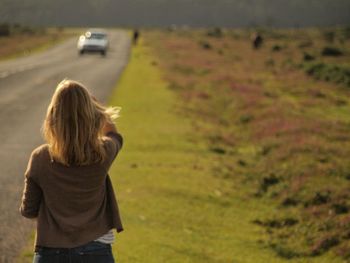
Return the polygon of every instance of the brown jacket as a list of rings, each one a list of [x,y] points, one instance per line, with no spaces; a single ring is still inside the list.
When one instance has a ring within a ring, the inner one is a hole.
[[[113,228],[117,228],[117,232],[121,232],[123,229],[119,213],[118,205],[108,173],[109,168],[122,146],[123,140],[119,133],[109,132],[104,143],[108,157],[106,161],[101,163],[83,166],[65,166],[57,162],[51,160],[48,150],[48,146],[44,144],[34,150],[31,155],[25,175],[25,183],[20,211],[23,216],[29,218],[37,218],[37,229],[35,245],[40,246],[70,248],[82,245],[98,238]]]

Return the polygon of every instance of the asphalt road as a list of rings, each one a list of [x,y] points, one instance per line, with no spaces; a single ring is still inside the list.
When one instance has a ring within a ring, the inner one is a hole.
[[[130,39],[125,31],[110,31],[110,49],[105,58],[97,54],[89,54],[79,57],[76,48],[76,38],[70,39],[44,52],[26,57],[0,63],[0,178],[0,263],[13,262],[27,241],[35,226],[33,221],[22,218],[18,210],[23,187],[24,174],[30,153],[37,146],[43,143],[40,130],[48,104],[56,86],[62,79],[67,78],[81,81],[99,100],[106,101],[128,60],[130,45]]]

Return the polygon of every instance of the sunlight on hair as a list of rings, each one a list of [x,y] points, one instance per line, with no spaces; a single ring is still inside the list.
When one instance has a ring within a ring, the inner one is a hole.
[[[98,162],[104,162],[106,155],[103,145],[104,135],[102,131],[104,126],[108,123],[112,122],[120,116],[121,107],[105,107],[92,95],[84,85],[76,81],[64,79],[57,86],[47,111],[42,130],[45,139],[48,143],[52,159],[67,165],[86,165]]]
[[[120,115],[121,107],[107,107],[105,112],[110,116],[111,120],[113,120],[113,121],[120,117]]]

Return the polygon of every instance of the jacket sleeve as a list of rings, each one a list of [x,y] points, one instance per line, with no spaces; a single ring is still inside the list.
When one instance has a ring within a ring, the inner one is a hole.
[[[112,148],[111,152],[113,159],[117,156],[118,153],[121,149],[123,145],[123,138],[120,133],[114,132],[110,132],[105,135],[108,137],[112,140],[114,144]]]
[[[23,216],[29,218],[37,218],[39,210],[42,197],[42,191],[40,187],[35,179],[36,168],[35,161],[35,156],[36,155],[32,154],[28,163],[27,169],[25,173],[24,186],[20,208],[20,211]]]
[[[109,139],[105,140],[106,154],[106,159],[104,162],[104,166],[107,172],[121,149],[123,145],[123,138],[120,133],[114,132],[108,132],[105,136]]]

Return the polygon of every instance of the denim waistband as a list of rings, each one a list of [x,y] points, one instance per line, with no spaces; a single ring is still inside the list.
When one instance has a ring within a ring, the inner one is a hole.
[[[46,252],[50,252],[56,254],[68,254],[74,252],[81,253],[79,252],[84,252],[92,250],[101,249],[111,249],[111,245],[96,241],[92,241],[90,242],[85,244],[77,247],[69,248],[46,247],[44,246],[35,246],[35,252],[46,251]]]

